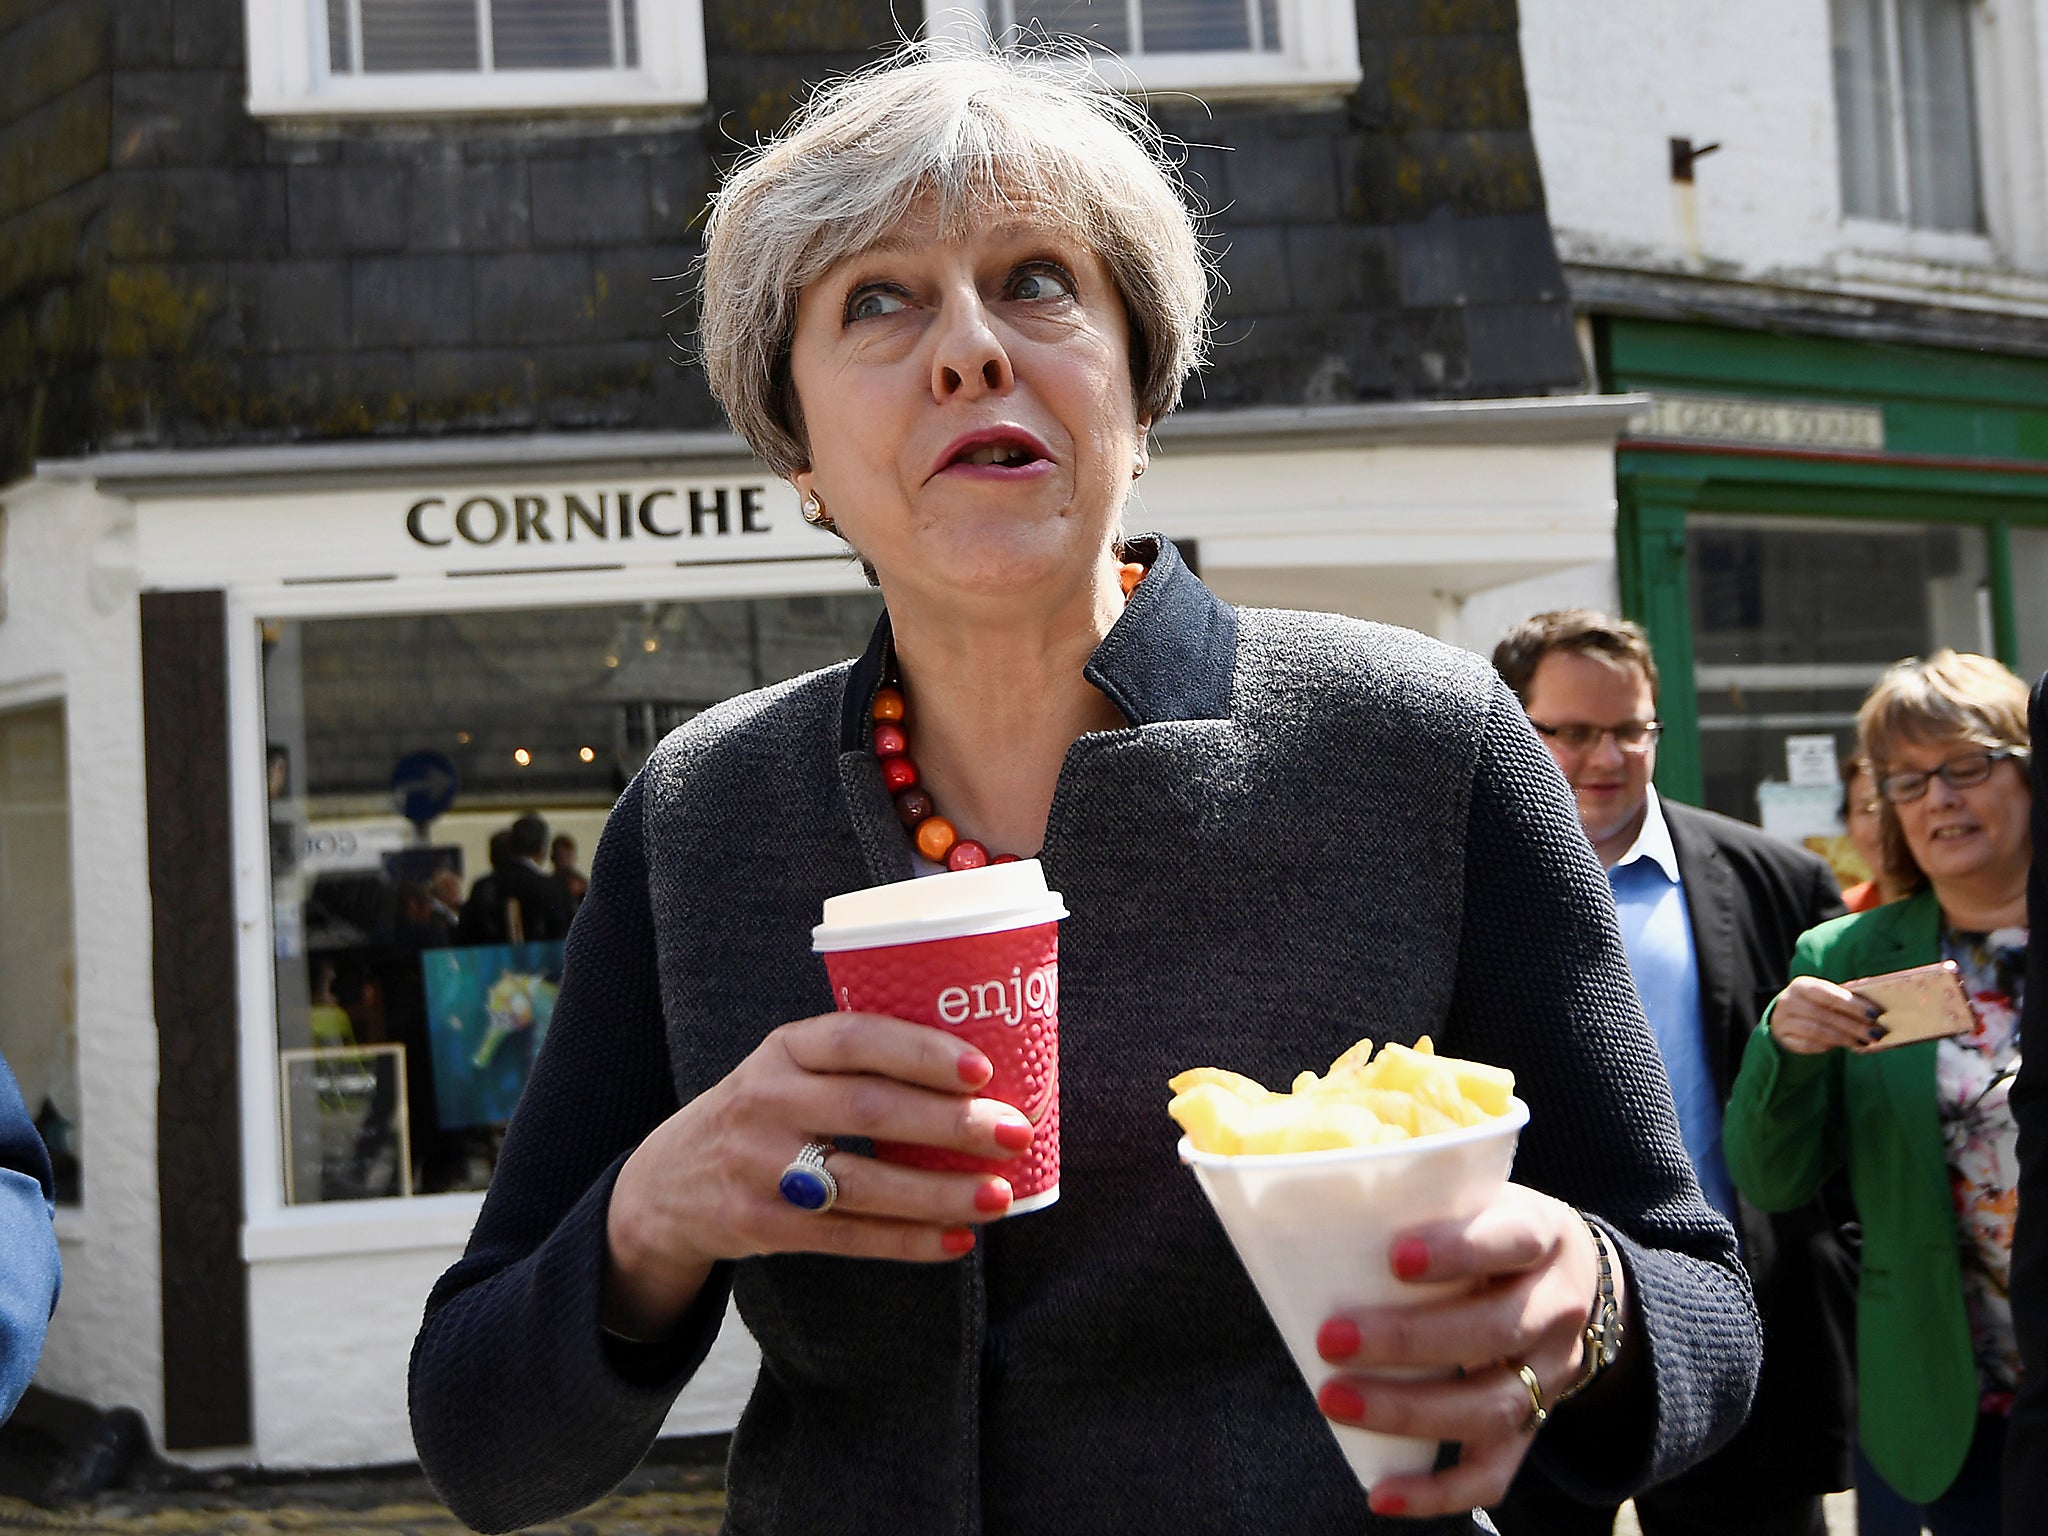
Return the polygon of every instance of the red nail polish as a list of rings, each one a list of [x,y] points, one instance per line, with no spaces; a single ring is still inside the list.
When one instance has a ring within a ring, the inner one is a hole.
[[[1325,1384],[1318,1393],[1318,1406],[1325,1415],[1333,1419],[1351,1422],[1362,1421],[1365,1411],[1365,1401],[1356,1389],[1341,1381],[1332,1381]]]
[[[1348,1318],[1334,1317],[1324,1322],[1318,1331],[1317,1340],[1318,1352],[1323,1359],[1334,1363],[1350,1359],[1356,1352],[1361,1341],[1358,1326]]]
[[[1391,1516],[1399,1516],[1404,1515],[1408,1507],[1406,1499],[1397,1494],[1372,1494],[1369,1500],[1370,1507],[1374,1513]]]
[[[1397,1277],[1406,1280],[1417,1279],[1425,1273],[1429,1265],[1429,1255],[1426,1243],[1422,1239],[1410,1237],[1399,1240],[1392,1249],[1391,1266]]]
[[[993,1066],[987,1057],[978,1051],[970,1050],[958,1057],[957,1070],[961,1081],[971,1087],[978,1087],[989,1081],[993,1074]]]
[[[1007,1181],[997,1178],[983,1184],[976,1189],[974,1203],[978,1210],[991,1213],[1005,1211],[1014,1199],[1012,1187]]]
[[[976,1243],[976,1236],[972,1228],[951,1228],[943,1231],[940,1238],[941,1246],[946,1253],[956,1256],[960,1256],[972,1251]]]
[[[993,1138],[999,1146],[1008,1151],[1019,1152],[1027,1150],[1033,1142],[1035,1131],[1027,1120],[1004,1120],[997,1123],[993,1131]]]

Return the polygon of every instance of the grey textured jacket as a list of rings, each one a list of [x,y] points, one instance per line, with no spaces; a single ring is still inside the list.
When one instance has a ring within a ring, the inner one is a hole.
[[[1346,1532],[1479,1529],[1476,1521],[1380,1522],[1366,1502],[1193,1179],[1177,1162],[1164,1082],[1180,1068],[1214,1062],[1280,1082],[1364,1036],[1407,1042],[1429,1031],[1446,1051],[1511,1067],[1532,1110],[1515,1177],[1599,1215],[1619,1240],[1649,1348],[1639,1392],[1558,1413],[1532,1453],[1565,1488],[1616,1498],[1687,1463],[1736,1428],[1754,1387],[1758,1326],[1728,1226],[1702,1201],[1683,1151],[1660,1063],[1633,994],[1604,881],[1557,771],[1484,661],[1410,633],[1327,616],[1235,610],[1217,601],[1160,541],[1146,578],[1087,670],[1132,725],[1082,738],[1066,756],[1041,858],[1073,915],[1062,925],[1062,1192],[1056,1207],[992,1225],[968,1259],[934,1268],[796,1254],[722,1265],[672,1347],[621,1347],[598,1329],[605,1205],[622,1158],[670,1112],[726,1075],[778,1024],[832,1007],[808,934],[826,895],[911,874],[908,847],[867,748],[866,710],[888,643],[885,619],[866,658],[717,706],[667,738],[611,815],[572,934],[555,1018],[467,1253],[433,1291],[412,1364],[412,1419],[424,1467],[456,1513],[485,1531],[550,1519],[600,1496],[635,1464],[710,1343],[730,1289],[765,1361],[731,1449],[727,1529],[738,1536],[829,1533]]]

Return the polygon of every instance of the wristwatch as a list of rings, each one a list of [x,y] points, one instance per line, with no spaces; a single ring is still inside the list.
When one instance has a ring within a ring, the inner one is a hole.
[[[1584,1361],[1580,1375],[1566,1390],[1553,1399],[1553,1406],[1560,1404],[1588,1386],[1600,1372],[1617,1359],[1621,1348],[1623,1325],[1616,1301],[1613,1279],[1613,1262],[1607,1237],[1599,1226],[1581,1213],[1598,1252],[1599,1268],[1597,1291],[1583,1331]]]

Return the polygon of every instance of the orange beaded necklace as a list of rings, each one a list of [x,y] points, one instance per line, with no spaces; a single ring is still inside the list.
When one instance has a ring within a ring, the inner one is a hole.
[[[906,700],[892,668],[872,700],[873,745],[885,786],[892,797],[898,815],[921,855],[952,872],[1019,860],[1016,854],[992,854],[980,841],[962,838],[950,820],[938,814],[934,801],[922,786],[919,772],[909,753]],[[1119,581],[1127,601],[1148,570],[1135,562],[1119,566]]]

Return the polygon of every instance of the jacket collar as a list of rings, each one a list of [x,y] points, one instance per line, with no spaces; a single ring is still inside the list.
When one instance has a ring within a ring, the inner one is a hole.
[[[1147,533],[1125,541],[1126,554],[1149,567],[1148,575],[1132,594],[1125,609],[1084,668],[1085,674],[1136,727],[1173,720],[1227,719],[1238,631],[1236,612],[1218,599],[1188,568],[1169,538]],[[842,709],[840,751],[866,751],[870,741],[869,707],[888,663],[891,641],[890,618],[885,611],[878,621],[868,647],[849,673]]]
[[[1941,922],[1939,901],[1931,885],[1907,898],[1875,908],[1860,917],[1870,936],[1870,963],[1876,965],[1889,958],[1897,962],[1893,969],[1928,963],[1938,958]]]
[[[1689,918],[1699,979],[1704,1034],[1712,1070],[1724,1100],[1731,1091],[1743,1041],[1754,1024],[1751,1000],[1736,998],[1735,981],[1738,954],[1736,915],[1741,898],[1733,871],[1710,835],[1704,814],[1678,803],[1661,807]]]
[[[1644,821],[1636,839],[1615,865],[1617,869],[1638,861],[1650,862],[1663,873],[1669,884],[1680,884],[1682,877],[1672,832],[1657,792],[1653,786],[1646,789]]]

